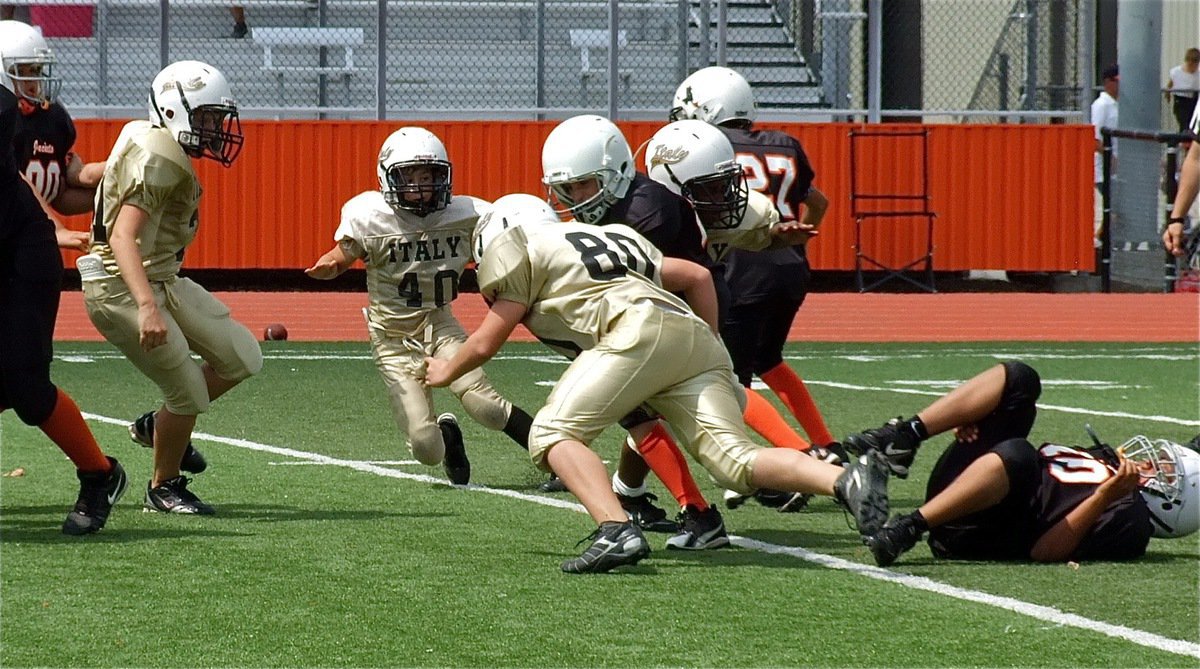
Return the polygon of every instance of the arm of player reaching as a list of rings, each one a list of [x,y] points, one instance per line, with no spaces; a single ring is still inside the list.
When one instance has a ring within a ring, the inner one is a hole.
[[[54,209],[66,215],[85,214],[93,209],[95,192],[101,181],[105,166],[104,161],[84,164],[78,154],[71,152],[68,156],[64,186],[52,203]]]
[[[816,235],[829,206],[829,202],[826,196],[816,187],[812,187],[803,202],[805,206],[804,214],[800,221],[776,226],[773,230],[778,243],[771,246],[803,244]]]
[[[1176,256],[1182,256],[1184,252],[1183,243],[1183,221],[1200,191],[1200,142],[1193,141],[1181,167],[1179,180],[1170,220],[1163,233],[1162,239],[1166,250]]]
[[[1030,551],[1030,559],[1039,562],[1060,562],[1068,559],[1091,530],[1102,513],[1109,505],[1133,492],[1137,486],[1140,477],[1136,466],[1131,460],[1123,459],[1116,473],[1099,485],[1093,493],[1041,536]]]
[[[137,241],[149,217],[148,212],[129,204],[124,204],[119,211],[108,240],[121,275],[138,308],[139,342],[143,351],[149,351],[165,343],[167,338],[167,328],[158,306],[143,265],[143,258]]]
[[[698,264],[678,258],[664,257],[661,278],[663,287],[670,292],[683,293],[686,301],[695,313],[711,327],[714,333],[719,333],[718,306],[716,293],[711,272]]]
[[[347,256],[340,243],[324,254],[315,262],[313,266],[305,270],[306,275],[312,278],[324,280],[333,279],[345,272],[353,263],[355,259]]]
[[[527,308],[521,303],[499,298],[490,308],[478,329],[468,337],[453,357],[449,360],[427,357],[425,384],[432,387],[445,387],[463,375],[481,366],[497,352],[526,314]]]

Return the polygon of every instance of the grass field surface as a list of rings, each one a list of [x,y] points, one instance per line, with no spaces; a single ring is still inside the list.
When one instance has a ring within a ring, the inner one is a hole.
[[[666,551],[663,535],[649,535],[654,553],[636,567],[601,576],[562,575],[558,563],[579,553],[593,525],[571,495],[538,493],[543,476],[513,442],[470,422],[450,394],[437,391],[438,409],[460,414],[473,467],[472,487],[448,487],[440,468],[415,464],[395,427],[367,345],[268,342],[264,371],[216,402],[198,423],[195,441],[211,465],[190,487],[219,511],[212,517],[174,517],[140,512],[151,452],[128,441],[127,421],[158,404],[157,391],[107,344],[60,344],[52,374],[80,405],[105,449],[124,463],[132,483],[101,534],[80,538],[64,537],[58,529],[78,490],[72,467],[50,441],[8,412],[0,414],[0,470],[25,474],[0,479],[0,667],[119,667],[595,666],[1200,667],[1200,539],[1152,540],[1146,557],[1136,562],[1039,565],[942,561],[920,544],[887,570],[877,569],[841,510],[824,498],[798,514],[780,514],[752,503],[723,513],[735,547],[700,553]],[[1114,444],[1137,432],[1184,442],[1200,432],[1200,358],[1195,345],[1006,344],[789,345],[789,361],[805,377],[836,436],[916,412],[937,396],[1000,359],[1021,358],[1040,371],[1044,387],[1032,440],[1087,444],[1084,422]],[[486,368],[497,389],[533,413],[565,365],[536,344],[510,344]],[[891,482],[892,509],[904,513],[921,504],[926,476],[950,437],[926,441],[909,480]],[[622,434],[613,427],[594,446],[613,461]],[[719,502],[720,492],[696,465],[693,469],[707,496]],[[670,497],[655,480],[650,487],[665,502]]]

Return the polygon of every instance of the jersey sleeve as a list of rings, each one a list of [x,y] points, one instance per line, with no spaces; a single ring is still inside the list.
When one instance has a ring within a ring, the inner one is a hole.
[[[113,176],[119,200],[123,205],[132,205],[149,212],[160,210],[185,175],[175,164],[151,151],[136,141],[127,144],[124,154],[116,161],[113,171]]]
[[[339,225],[334,234],[334,240],[348,258],[357,259],[363,259],[367,255],[362,241],[361,224],[362,217],[361,213],[362,207],[357,198],[352,198],[343,205]]]
[[[531,263],[530,263],[527,239],[522,228],[515,228],[504,232],[490,244],[478,268],[478,278],[481,295],[490,303],[500,299],[519,303],[529,308],[535,300]]]

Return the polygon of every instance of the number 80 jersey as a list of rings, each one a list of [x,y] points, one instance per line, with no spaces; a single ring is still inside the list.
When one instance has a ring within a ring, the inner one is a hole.
[[[691,311],[684,302],[661,287],[662,253],[632,228],[617,224],[598,226],[570,222],[509,229],[497,237],[488,247],[479,265],[480,293],[488,300],[508,300],[525,305],[528,310],[523,322],[535,336],[551,346],[576,352],[593,348],[609,330],[612,323],[630,306],[647,301],[658,303],[671,310],[690,315]]]
[[[395,211],[387,204],[380,191],[366,191],[347,201],[342,210],[341,222],[333,237],[348,257],[362,259],[365,263],[369,298],[368,319],[372,327],[399,335],[413,335],[424,327],[426,313],[447,305],[457,297],[459,278],[471,258],[470,240],[478,218],[490,209],[489,202],[469,196],[454,196],[447,207],[423,217],[403,210]]]

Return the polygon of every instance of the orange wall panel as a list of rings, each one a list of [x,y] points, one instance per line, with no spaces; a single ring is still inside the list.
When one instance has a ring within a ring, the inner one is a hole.
[[[230,169],[209,161],[196,162],[204,189],[198,238],[188,250],[186,268],[304,268],[332,245],[342,203],[361,191],[378,188],[374,159],[385,136],[402,125],[423,125],[443,139],[453,164],[454,190],[491,200],[509,192],[541,193],[540,146],[557,122],[513,121],[244,121],[246,141],[241,155]],[[936,270],[1003,269],[1018,271],[1093,270],[1091,127],[1084,125],[930,125],[929,149],[931,205],[938,215],[934,234]],[[843,270],[854,268],[854,225],[850,213],[850,124],[764,124],[800,138],[817,173],[815,183],[832,202],[820,235],[809,247],[814,269]],[[858,162],[862,184],[884,188],[908,188],[921,164],[914,142],[897,141],[889,145],[872,146]],[[873,221],[866,226],[864,251],[880,260],[903,263],[923,252],[916,221]],[[104,160],[124,121],[79,120],[77,151],[87,160]],[[621,122],[621,126],[635,150],[662,125],[657,122]],[[87,227],[88,217],[73,217],[67,224],[78,229]]]

